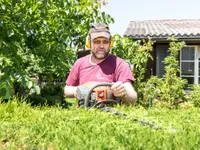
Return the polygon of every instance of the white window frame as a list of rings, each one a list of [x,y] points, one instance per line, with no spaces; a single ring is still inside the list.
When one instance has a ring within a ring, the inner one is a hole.
[[[189,45],[186,47],[194,47],[194,53],[195,51],[194,57],[194,84],[198,84],[199,82],[199,76],[200,78],[199,73],[199,65],[200,51],[200,47],[196,45]],[[181,49],[180,56],[180,70],[182,67],[182,62],[193,62],[192,60],[181,60],[182,56],[182,51]],[[180,71],[180,75],[181,79],[183,77],[192,77],[189,75],[182,75]]]

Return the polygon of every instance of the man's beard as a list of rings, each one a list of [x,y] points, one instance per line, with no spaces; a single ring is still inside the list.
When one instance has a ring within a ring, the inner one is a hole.
[[[102,60],[106,58],[108,56],[109,52],[104,53],[100,54],[99,54],[92,52],[92,56],[93,55],[95,59]]]

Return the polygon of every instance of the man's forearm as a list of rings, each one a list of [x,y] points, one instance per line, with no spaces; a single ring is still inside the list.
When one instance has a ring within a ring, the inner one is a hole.
[[[122,103],[127,104],[135,104],[137,100],[137,94],[135,91],[134,95],[132,92],[131,94],[127,92],[127,93],[124,97],[120,98],[122,99]]]
[[[67,97],[75,97],[77,87],[71,86],[66,85],[64,88],[64,95]]]

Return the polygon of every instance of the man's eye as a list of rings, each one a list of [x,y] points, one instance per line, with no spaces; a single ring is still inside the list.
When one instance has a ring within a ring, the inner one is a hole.
[[[94,44],[100,44],[102,42],[100,41],[94,41]]]
[[[108,44],[110,42],[108,41],[103,41],[103,44]]]
[[[94,41],[94,44],[99,44],[103,43],[104,44],[108,44],[110,42],[108,41]]]

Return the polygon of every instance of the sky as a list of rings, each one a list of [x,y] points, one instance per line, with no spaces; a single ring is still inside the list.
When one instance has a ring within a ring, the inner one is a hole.
[[[109,14],[114,18],[115,22],[114,24],[110,24],[109,26],[110,28],[111,34],[118,34],[123,35],[130,21],[137,20],[151,20],[172,19],[200,19],[200,0],[107,0],[108,2],[107,6],[102,7],[101,11],[105,11],[108,15]]]

